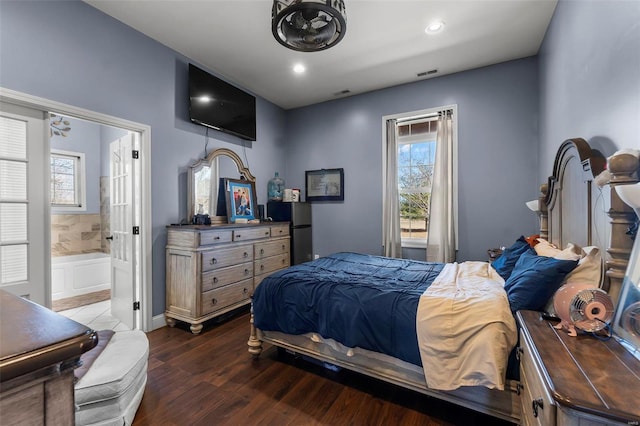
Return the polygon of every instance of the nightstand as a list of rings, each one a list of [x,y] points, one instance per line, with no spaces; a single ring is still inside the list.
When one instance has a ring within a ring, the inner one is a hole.
[[[493,249],[488,249],[487,252],[489,260],[489,263],[491,263],[501,256],[503,252],[503,250],[499,248],[491,248]]]
[[[587,334],[580,334],[576,337],[570,337],[565,331],[552,328],[555,323],[542,319],[540,312],[520,311],[516,314],[520,329],[520,345],[518,352],[520,363],[520,379],[521,425],[577,425],[581,426],[612,425],[640,425],[640,362],[613,339],[602,340]]]

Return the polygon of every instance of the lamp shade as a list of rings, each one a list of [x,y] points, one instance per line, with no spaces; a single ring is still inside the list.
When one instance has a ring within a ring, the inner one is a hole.
[[[272,31],[274,36],[279,43],[293,50],[308,52],[324,50],[338,43],[344,37],[346,29],[346,12],[343,0],[274,0],[272,11]]]
[[[639,183],[628,185],[616,185],[615,188],[621,200],[634,209],[634,210],[640,219],[640,181]]]

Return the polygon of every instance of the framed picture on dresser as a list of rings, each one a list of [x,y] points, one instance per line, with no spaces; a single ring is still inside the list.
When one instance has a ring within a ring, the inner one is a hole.
[[[239,219],[244,219],[251,220],[256,218],[257,201],[256,194],[255,183],[250,181],[226,178],[224,180],[224,186],[226,193],[226,204],[228,223],[234,223]]]

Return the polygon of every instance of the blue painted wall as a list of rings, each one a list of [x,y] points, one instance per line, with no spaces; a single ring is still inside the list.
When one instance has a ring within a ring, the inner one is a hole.
[[[510,62],[463,73],[436,78],[286,112],[258,97],[258,141],[251,143],[214,131],[208,148],[229,147],[245,158],[257,180],[258,203],[266,203],[266,183],[276,170],[287,179],[287,186],[304,188],[304,170],[326,167],[345,167],[345,203],[314,204],[314,252],[322,254],[345,249],[379,254],[381,242],[381,116],[451,104],[458,104],[460,187],[460,259],[486,259],[486,248],[510,243],[516,236],[536,230],[535,218],[524,206],[524,202],[537,197],[538,185],[549,174],[556,147],[567,137],[580,136],[600,145],[607,156],[619,148],[640,146],[640,34],[640,2],[614,1],[575,2],[560,0],[539,57]],[[186,172],[188,164],[204,154],[204,128],[190,123],[187,117],[187,64],[189,60],[80,1],[21,2],[1,1],[0,6],[0,86],[149,125],[152,129],[153,315],[164,311],[164,267],[165,225],[186,217]]]
[[[165,265],[166,225],[179,221],[187,215],[186,172],[189,164],[204,154],[205,128],[188,121],[187,90],[187,69],[188,59],[80,1],[0,1],[0,86],[10,89],[148,125],[152,128],[152,216],[153,262],[153,315],[162,314],[165,306]],[[246,159],[258,182],[258,203],[266,203],[266,183],[275,170],[284,170],[285,111],[261,98],[257,98],[257,141],[252,143],[215,131],[210,132],[209,151],[221,147],[231,148]]]
[[[545,179],[551,172],[556,149],[561,142],[572,137],[582,137],[606,156],[611,156],[617,149],[628,148],[640,149],[640,1],[576,1],[560,0],[546,35],[539,55],[540,69],[540,107],[539,180]]]
[[[344,167],[345,173],[345,201],[338,203],[313,203],[314,231],[314,252],[323,255],[342,250],[381,254],[382,224],[382,116],[454,104],[458,105],[459,225],[459,260],[486,260],[488,248],[510,245],[519,235],[536,231],[536,217],[525,206],[526,201],[537,198],[538,188],[536,184],[538,130],[538,60],[533,57],[475,70],[418,82],[289,111],[287,117],[287,186],[304,188],[304,170]],[[424,249],[420,255],[412,251],[412,257],[424,256]]]

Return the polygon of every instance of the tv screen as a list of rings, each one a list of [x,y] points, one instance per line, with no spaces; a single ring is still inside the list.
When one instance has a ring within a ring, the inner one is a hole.
[[[254,141],[256,140],[256,118],[255,97],[193,65],[189,63],[189,78],[190,120],[196,123],[238,136],[244,139]]]

